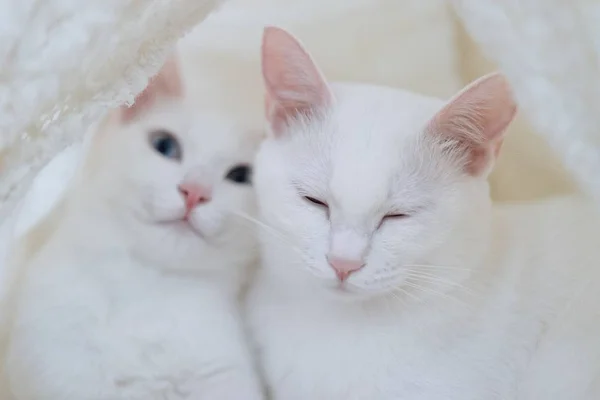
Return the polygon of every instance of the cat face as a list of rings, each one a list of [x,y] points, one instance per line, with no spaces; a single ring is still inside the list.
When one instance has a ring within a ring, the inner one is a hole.
[[[254,214],[254,200],[252,184],[252,162],[260,137],[237,126],[229,116],[197,108],[192,100],[183,94],[177,73],[174,65],[167,64],[146,91],[137,99],[134,107],[118,110],[106,128],[98,134],[96,151],[97,157],[91,178],[99,188],[103,197],[132,231],[135,246],[146,257],[169,264],[201,263],[212,264],[215,258],[244,258],[243,254],[237,253],[254,254],[252,236],[240,215]]]
[[[458,279],[464,276],[460,267],[474,259],[482,248],[488,226],[485,219],[489,208],[489,197],[486,176],[499,149],[504,129],[513,117],[515,109],[502,76],[494,75],[474,84],[448,103],[397,90],[364,85],[328,85],[306,52],[294,38],[278,28],[266,28],[263,46],[263,69],[267,90],[267,112],[272,134],[259,151],[256,163],[256,181],[260,210],[264,220],[282,236],[263,232],[267,264],[275,265],[279,274],[296,282],[306,282],[346,296],[367,296],[396,291],[407,291],[426,278],[429,282]]]

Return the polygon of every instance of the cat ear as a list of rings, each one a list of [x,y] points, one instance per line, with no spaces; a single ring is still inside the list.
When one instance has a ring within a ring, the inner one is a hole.
[[[428,131],[434,135],[441,136],[443,140],[453,144],[452,148],[461,151],[465,157],[466,172],[475,176],[482,175],[488,172],[493,162],[498,155],[504,138],[505,130],[514,118],[517,108],[509,85],[504,76],[499,73],[492,73],[481,78],[470,84],[452,99],[448,103],[442,110],[438,112],[430,123]]]
[[[316,110],[326,107],[331,102],[332,96],[329,88],[323,76],[309,54],[295,37],[281,28],[273,27],[268,27],[264,29],[262,45],[262,72],[266,88],[265,109],[267,118],[275,135],[281,134],[286,125],[291,119],[303,115],[309,115]]]
[[[150,79],[147,87],[137,96],[134,102],[130,107],[126,106],[120,107],[120,119],[122,123],[126,123],[136,118],[137,116],[151,108],[154,104],[157,98],[163,97],[180,98],[183,92],[178,59],[175,55],[171,55],[167,60],[157,75]]]

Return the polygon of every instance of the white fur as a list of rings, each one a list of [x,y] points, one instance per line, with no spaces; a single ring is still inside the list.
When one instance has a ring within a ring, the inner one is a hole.
[[[154,107],[129,124],[123,125],[112,118],[94,138],[83,172],[66,195],[61,217],[47,241],[20,270],[25,277],[17,289],[18,301],[11,332],[6,368],[11,388],[17,400],[184,399],[262,399],[261,389],[247,350],[238,314],[237,297],[249,267],[256,257],[256,246],[252,229],[238,214],[252,214],[254,205],[252,186],[225,181],[228,170],[237,163],[251,163],[259,137],[236,126],[229,117],[198,108],[197,103],[189,97],[183,100],[160,99]],[[184,178],[213,188],[213,200],[195,208],[189,219],[191,227],[180,221],[186,211],[178,186]],[[179,162],[162,157],[149,144],[149,131],[165,129],[175,134],[182,145],[183,159]]]
[[[249,299],[249,317],[266,379],[275,400],[366,400],[597,399],[600,393],[596,380],[600,373],[600,357],[597,285],[600,273],[597,267],[598,219],[591,204],[579,198],[556,199],[543,203],[492,207],[485,175],[474,177],[462,172],[460,161],[448,156],[423,130],[428,122],[444,103],[438,100],[382,87],[332,84],[335,100],[327,113],[292,123],[289,129],[263,143],[256,162],[256,181],[261,216],[267,227],[260,233],[265,260]],[[326,259],[328,252],[350,259],[363,250],[366,254],[365,267],[349,276],[343,291]],[[329,212],[302,199],[303,194],[329,202]],[[384,214],[409,213],[409,218],[387,220],[378,228]]]

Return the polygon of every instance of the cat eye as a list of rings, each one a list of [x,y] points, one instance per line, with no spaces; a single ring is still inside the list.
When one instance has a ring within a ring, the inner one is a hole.
[[[384,219],[399,219],[408,217],[408,215],[406,214],[399,213],[395,214],[388,214],[384,216]]]
[[[393,214],[388,214],[383,217],[380,222],[377,228],[378,230],[383,225],[385,221],[393,220],[397,220],[406,218],[410,215],[407,214],[399,213],[391,213]]]
[[[245,184],[250,184],[251,182],[252,168],[247,165],[237,165],[230,169],[226,175],[226,179],[236,183]]]
[[[309,202],[322,207],[328,208],[328,204],[322,201],[312,197],[308,196],[303,196],[304,199]]]
[[[182,156],[182,151],[180,143],[174,135],[164,130],[159,130],[150,133],[150,144],[158,153],[167,158],[177,160],[181,160]]]

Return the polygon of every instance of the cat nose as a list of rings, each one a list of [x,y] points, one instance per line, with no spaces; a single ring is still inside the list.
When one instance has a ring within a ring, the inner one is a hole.
[[[193,183],[183,183],[178,186],[179,191],[182,195],[185,201],[186,209],[189,212],[194,208],[199,205],[210,201],[212,193],[210,188],[199,184]]]
[[[332,267],[341,283],[344,282],[351,274],[359,270],[364,267],[364,262],[361,260],[356,260],[341,258],[333,256],[327,256],[328,263]]]

